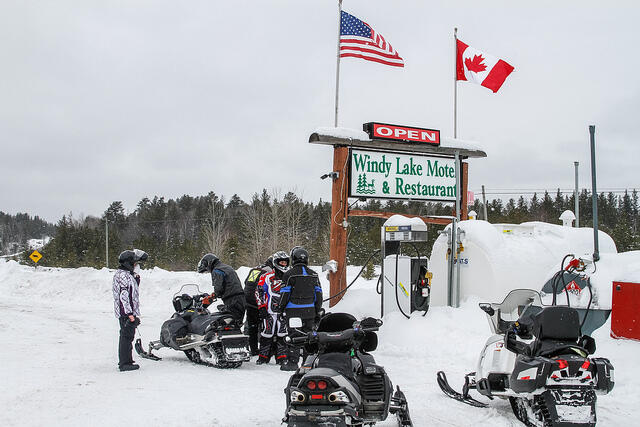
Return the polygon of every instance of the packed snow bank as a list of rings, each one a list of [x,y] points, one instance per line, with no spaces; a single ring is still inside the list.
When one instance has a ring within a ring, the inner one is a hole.
[[[235,370],[220,370],[191,364],[184,355],[167,349],[157,351],[164,360],[155,362],[133,356],[142,367],[138,372],[122,373],[116,371],[118,326],[113,314],[111,283],[114,270],[85,268],[69,269],[30,267],[0,260],[0,339],[7,344],[0,353],[0,376],[4,385],[0,389],[0,426],[38,426],[43,425],[85,426],[109,426],[121,424],[145,426],[168,425],[212,426],[279,426],[285,409],[284,392],[289,373],[280,371],[272,364],[257,367],[252,361]],[[419,312],[406,321],[398,312],[388,314],[379,333],[379,346],[374,354],[378,363],[385,367],[393,383],[405,391],[415,426],[520,426],[506,401],[493,400],[486,409],[473,408],[443,396],[436,382],[436,371],[445,370],[454,388],[461,389],[464,374],[475,370],[477,356],[490,332],[484,313],[477,306],[478,298],[470,297],[460,308],[432,307],[424,318]],[[634,375],[640,343],[609,338],[609,324],[595,332],[598,349],[597,356],[610,358],[615,368],[616,387],[608,396],[598,396],[598,420],[600,425],[630,425],[640,412],[637,406],[640,396]],[[211,291],[210,277],[192,272],[171,272],[156,268],[142,271],[141,296],[142,323],[138,331],[145,341],[157,339],[161,323],[172,314],[171,297],[183,283],[197,283],[203,291]],[[380,300],[375,291],[376,281],[359,278],[338,305],[330,310],[351,312],[357,317],[380,315]],[[348,266],[347,277],[350,283],[360,268]],[[379,426],[396,426],[395,418],[391,417]],[[249,268],[239,268],[239,275],[243,280]],[[323,287],[328,294],[328,281],[321,275]]]
[[[463,248],[460,257],[460,290],[462,299],[473,295],[489,302],[501,301],[510,290],[520,288],[541,289],[550,273],[559,263],[565,255],[572,253],[578,256],[593,253],[593,228],[573,228],[539,222],[527,222],[519,225],[511,224],[493,224],[480,220],[460,221],[459,227],[463,232],[461,237]],[[437,306],[447,305],[447,254],[448,248],[447,237],[443,232],[434,244],[430,261],[430,267],[433,273],[431,304]],[[606,233],[599,231],[600,252],[603,257],[617,252],[614,241]]]

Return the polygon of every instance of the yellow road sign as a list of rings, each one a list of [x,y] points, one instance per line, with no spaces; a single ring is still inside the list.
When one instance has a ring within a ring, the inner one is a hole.
[[[42,258],[42,255],[36,250],[34,250],[28,257],[36,263]]]

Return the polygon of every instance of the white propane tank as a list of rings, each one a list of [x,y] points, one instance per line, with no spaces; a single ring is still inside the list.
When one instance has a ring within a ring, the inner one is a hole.
[[[573,228],[540,222],[528,222],[521,224],[491,224],[483,220],[468,220],[459,222],[460,229],[464,230],[462,237],[463,250],[460,255],[460,301],[469,296],[477,296],[484,302],[502,301],[508,292],[518,288],[541,289],[548,277],[549,272],[557,266],[564,256],[571,253],[578,256],[593,253],[593,228]],[[446,306],[448,293],[448,253],[447,236],[443,233],[437,239],[433,246],[430,261],[430,270],[433,274],[431,290],[431,306]],[[600,253],[617,253],[615,244],[611,237],[599,230]]]

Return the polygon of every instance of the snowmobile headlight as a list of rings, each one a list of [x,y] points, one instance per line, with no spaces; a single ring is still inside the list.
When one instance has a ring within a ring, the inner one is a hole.
[[[303,393],[293,390],[292,392],[291,390],[290,398],[291,402],[296,402],[301,403],[305,401],[306,399],[305,395]]]
[[[350,400],[348,396],[345,392],[341,391],[337,391],[332,393],[331,393],[328,398],[330,402],[337,402],[348,403],[351,401]]]

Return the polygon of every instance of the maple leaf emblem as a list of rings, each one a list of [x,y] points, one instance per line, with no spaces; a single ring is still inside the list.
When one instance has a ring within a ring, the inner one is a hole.
[[[480,72],[485,71],[487,67],[483,62],[486,59],[481,56],[483,55],[474,55],[473,59],[467,58],[466,58],[464,62],[467,69],[472,72]]]

